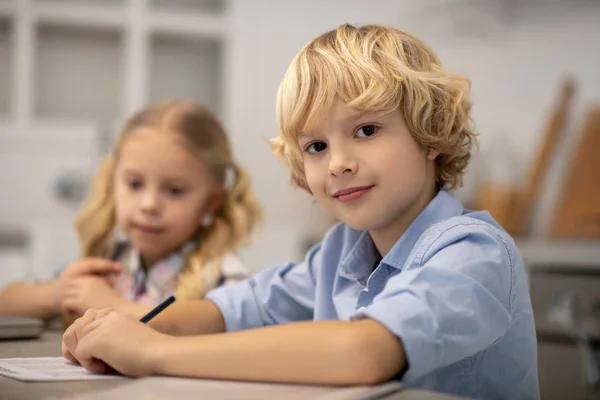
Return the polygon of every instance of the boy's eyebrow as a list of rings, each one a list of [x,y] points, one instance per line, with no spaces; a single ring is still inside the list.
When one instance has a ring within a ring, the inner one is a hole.
[[[345,116],[341,122],[345,123],[349,123],[353,124],[360,120],[364,119],[368,119],[381,117],[381,114],[376,112],[363,111],[359,110],[351,110],[349,115]],[[317,136],[320,132],[317,130],[306,129],[297,133],[297,139],[302,138],[307,138],[313,136]]]
[[[353,111],[351,115],[347,118],[350,120],[356,121],[357,120],[374,118],[378,118],[382,116],[382,115],[383,114],[372,111]]]
[[[312,131],[308,130],[306,131],[302,131],[297,134],[297,139],[301,139],[301,138],[305,139],[313,137],[318,135],[320,133],[317,131]]]

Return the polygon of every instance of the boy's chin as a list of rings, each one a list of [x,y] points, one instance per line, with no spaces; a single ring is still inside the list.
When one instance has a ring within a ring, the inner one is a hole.
[[[371,218],[363,218],[351,217],[349,218],[339,218],[344,224],[355,230],[360,231],[369,231],[377,228],[373,223]]]

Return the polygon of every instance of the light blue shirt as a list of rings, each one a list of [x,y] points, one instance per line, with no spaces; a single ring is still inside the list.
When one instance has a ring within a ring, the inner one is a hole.
[[[410,365],[401,379],[406,387],[419,388],[482,399],[539,399],[535,326],[524,265],[512,239],[486,212],[466,211],[452,192],[441,191],[415,220],[387,255],[378,263],[380,257],[368,233],[354,230],[343,224],[338,224],[329,231],[323,241],[308,252],[303,262],[276,265],[239,284],[214,290],[207,296],[222,312],[228,331],[233,331],[303,320],[350,320],[368,317],[379,322],[401,339]]]

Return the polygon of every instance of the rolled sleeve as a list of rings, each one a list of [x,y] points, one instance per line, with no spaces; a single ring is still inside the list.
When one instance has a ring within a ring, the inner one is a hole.
[[[222,286],[208,293],[206,298],[211,301],[218,307],[224,318],[227,331],[234,331],[312,319],[314,310],[315,286],[314,272],[315,260],[321,247],[317,245],[307,253],[306,259],[300,263],[290,263],[277,265],[255,275],[251,278],[233,285]]]
[[[466,358],[494,344],[507,332],[511,324],[512,261],[509,251],[502,238],[490,227],[485,224],[466,227],[458,226],[440,233],[422,257],[421,262],[416,263],[390,278],[382,292],[377,295],[369,306],[358,311],[351,319],[370,318],[381,323],[402,341],[409,367],[403,378],[407,382],[417,379],[435,370]]]
[[[251,280],[248,280],[231,285],[222,286],[210,292],[206,295],[206,299],[214,303],[222,314],[225,323],[226,331],[236,331],[256,327],[265,326],[257,303],[254,298],[254,294],[252,289]]]

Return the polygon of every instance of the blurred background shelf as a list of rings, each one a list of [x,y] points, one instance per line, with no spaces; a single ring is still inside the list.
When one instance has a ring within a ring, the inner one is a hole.
[[[596,270],[600,273],[600,245],[599,241],[589,240],[557,240],[535,239],[518,239],[516,243],[520,253],[527,265],[534,268],[548,269],[553,268],[569,269]]]

